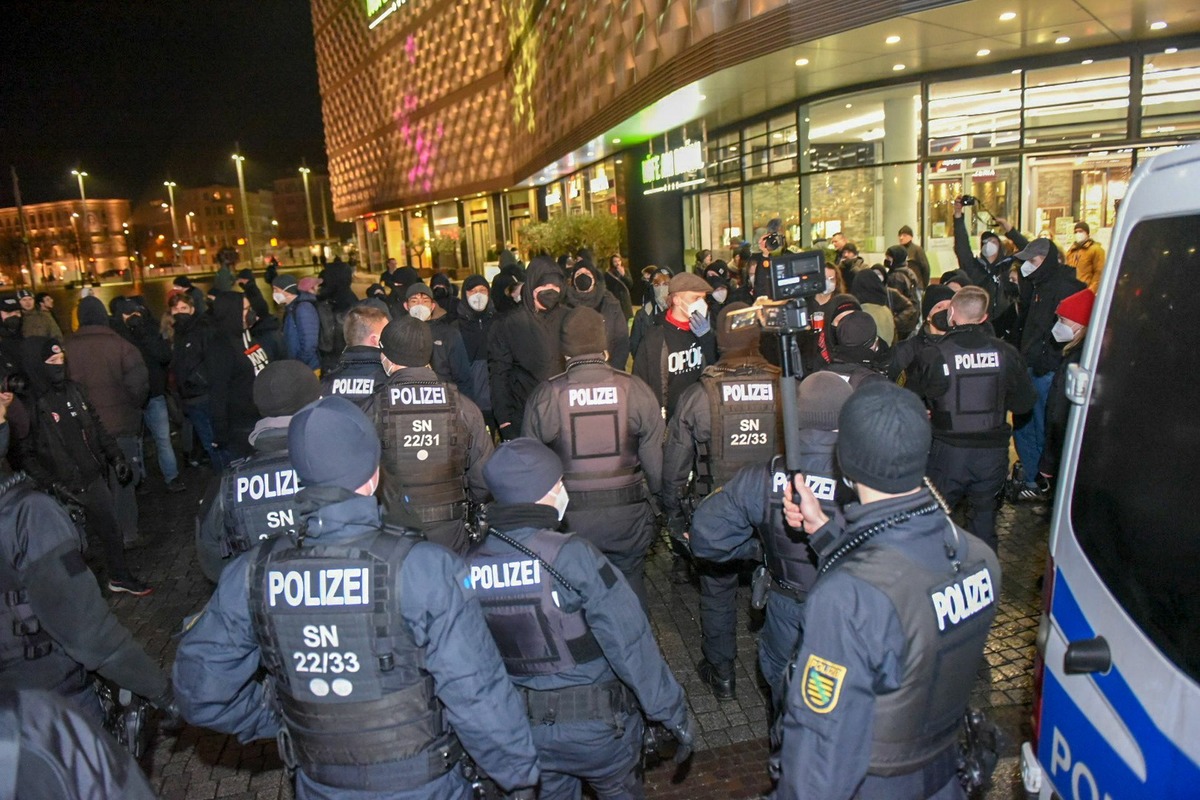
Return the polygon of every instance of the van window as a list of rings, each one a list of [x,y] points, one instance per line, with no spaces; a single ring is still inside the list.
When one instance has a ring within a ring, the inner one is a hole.
[[[1200,461],[1200,215],[1144,221],[1135,226],[1125,249],[1100,352],[1084,429],[1070,515],[1075,537],[1101,579],[1137,625],[1179,668],[1200,681]]]

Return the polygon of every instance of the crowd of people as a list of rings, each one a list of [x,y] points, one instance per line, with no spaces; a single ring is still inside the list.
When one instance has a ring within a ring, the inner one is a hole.
[[[94,718],[98,701],[85,674],[94,670],[173,715],[246,741],[275,737],[300,798],[465,798],[486,780],[507,797],[577,798],[584,783],[600,798],[639,797],[642,748],[657,728],[685,761],[696,733],[684,692],[656,643],[649,621],[643,564],[661,533],[673,553],[671,580],[700,584],[701,680],[719,701],[735,698],[737,587],[747,571],[766,622],[759,634],[759,667],[769,691],[775,797],[960,797],[958,733],[1000,591],[995,518],[1015,439],[1019,497],[1048,498],[1066,423],[1060,383],[1087,330],[1098,272],[1089,238],[1071,249],[1087,266],[1071,266],[1049,239],[1028,240],[1003,220],[972,249],[957,202],[955,231],[958,270],[931,281],[929,262],[907,226],[875,266],[843,235],[834,236],[821,292],[807,301],[811,326],[790,354],[747,318],[770,299],[771,238],[734,246],[728,262],[702,250],[690,271],[650,265],[635,273],[618,254],[599,263],[589,250],[523,262],[506,248],[495,278],[428,276],[392,260],[360,299],[349,266],[333,262],[317,277],[271,272],[271,306],[248,269],[205,291],[178,277],[158,323],[141,297],[82,298],[75,330],[63,338],[45,298],[0,296],[0,442],[15,475],[0,485],[2,612],[0,690],[52,690]],[[145,597],[153,590],[130,571],[124,550],[139,545],[137,509],[148,432],[166,492],[183,492],[179,461],[208,462],[215,476],[197,511],[196,565],[217,587],[205,608],[185,623],[170,681],[113,618],[86,563],[74,520],[103,545],[107,589]],[[784,453],[783,393],[794,393],[799,452]],[[780,378],[785,355],[804,379]],[[963,503],[965,528],[949,517]]]

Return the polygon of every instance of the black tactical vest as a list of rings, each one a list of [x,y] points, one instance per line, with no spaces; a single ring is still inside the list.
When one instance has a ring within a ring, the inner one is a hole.
[[[381,438],[382,499],[384,507],[389,513],[405,507],[426,523],[463,519],[466,506],[466,470],[469,434],[463,429],[459,419],[459,394],[455,386],[436,381],[390,382],[380,389],[376,409],[376,426]]]
[[[399,609],[401,567],[417,538],[381,532],[352,546],[315,544],[298,547],[286,536],[267,541],[256,554],[249,579],[252,620],[264,664],[273,680],[282,723],[281,755],[316,781],[343,789],[374,789],[381,774],[388,774],[388,766],[436,748],[446,739],[446,726],[431,676],[424,670],[423,657]],[[423,769],[414,778],[414,787],[430,779]],[[402,774],[392,777],[403,784]]]
[[[334,373],[327,382],[328,389],[327,394],[341,396],[361,406],[377,389],[375,377],[348,374],[342,375]]]
[[[950,387],[945,394],[934,399],[931,411],[931,423],[935,429],[957,433],[970,433],[992,431],[1005,427],[1004,353],[997,342],[984,348],[966,349],[959,344],[960,337],[945,335],[934,345],[942,354]]]
[[[700,379],[710,404],[710,441],[699,443],[693,493],[701,498],[729,480],[740,467],[769,460],[778,452],[777,443],[781,441],[780,406],[777,402],[778,384],[778,371],[746,366],[731,369],[715,366],[704,369]]]
[[[640,502],[645,496],[642,486],[642,475],[638,453],[638,439],[629,429],[629,390],[632,376],[614,369],[600,381],[586,384],[572,381],[572,370],[548,379],[557,399],[561,432],[552,446],[562,461],[564,483],[576,508],[591,508]]]
[[[245,551],[259,541],[298,530],[299,518],[295,506],[295,498],[302,486],[286,451],[276,453],[260,454],[234,462],[223,480],[223,504],[226,512],[225,539],[221,542],[223,558]]]
[[[470,580],[482,604],[486,621],[510,675],[527,676],[555,674],[604,656],[580,611],[566,612],[560,608],[561,594],[570,590],[555,587],[554,580],[542,563],[553,565],[562,547],[569,539],[566,535],[543,530],[524,543],[541,561],[509,548],[494,537],[489,537],[469,556]]]
[[[817,557],[810,547],[808,534],[790,528],[784,523],[783,508],[784,493],[789,479],[784,456],[775,456],[771,462],[766,489],[767,526],[762,532],[764,561],[773,581],[773,586],[794,599],[803,600],[814,584],[817,574]],[[832,515],[836,508],[839,482],[835,476],[834,458],[837,436],[836,432],[806,431],[807,445],[801,461],[801,470],[805,476],[805,481],[827,513]]]
[[[948,559],[935,570],[913,562],[898,548],[869,544],[851,555],[838,567],[879,589],[892,601],[908,644],[899,690],[876,697],[869,774],[887,776],[911,773],[925,766],[957,741],[959,728],[981,662],[983,650],[997,606],[1000,587],[999,563],[990,549],[977,540],[968,539],[959,531],[961,567],[956,573]],[[896,563],[903,558],[902,569]]]

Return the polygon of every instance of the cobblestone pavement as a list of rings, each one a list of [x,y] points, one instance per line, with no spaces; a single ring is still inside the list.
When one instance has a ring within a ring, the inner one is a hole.
[[[662,799],[705,798],[756,798],[771,788],[766,769],[766,700],[757,675],[756,622],[749,610],[749,587],[740,589],[736,700],[718,701],[696,676],[695,664],[701,657],[696,585],[676,586],[669,579],[670,555],[664,542],[653,549],[646,570],[653,627],[663,652],[687,692],[699,729],[696,755],[685,775],[665,766],[647,773],[648,796]],[[1019,743],[1028,735],[1033,649],[1041,602],[1035,582],[1043,571],[1047,525],[1038,508],[1005,506],[999,517],[1003,574],[1000,609],[987,648],[987,661],[973,694],[973,703],[986,709],[1008,736],[990,799],[1023,799],[1016,760]],[[111,597],[115,611],[142,644],[169,669],[177,645],[173,637],[184,616],[200,610],[212,590],[194,563],[193,510],[208,477],[206,469],[185,469],[188,492],[173,496],[161,492],[161,481],[151,464],[150,494],[140,497],[142,530],[153,543],[130,554],[132,564],[157,590],[149,598]],[[293,797],[271,741],[240,745],[233,738],[189,726],[177,737],[159,736],[142,764],[162,798],[226,798],[238,800]]]

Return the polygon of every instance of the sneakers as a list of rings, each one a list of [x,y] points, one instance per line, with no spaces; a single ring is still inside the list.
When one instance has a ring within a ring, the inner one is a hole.
[[[735,676],[731,673],[728,678],[722,678],[717,667],[705,659],[701,659],[697,664],[696,668],[699,679],[710,688],[717,699],[722,700],[731,700],[736,698],[736,689]]]
[[[177,494],[186,491],[186,486],[179,477],[167,483],[166,484],[166,491],[172,494]]]
[[[1036,477],[1036,482],[1032,484],[1028,483],[1021,487],[1018,493],[1019,499],[1023,501],[1043,501],[1049,499],[1052,495],[1052,488],[1049,481],[1045,476],[1038,474]]]
[[[120,579],[110,578],[107,584],[108,591],[115,593],[125,593],[130,594],[136,597],[143,597],[153,593],[153,588],[131,576],[129,577]]]

